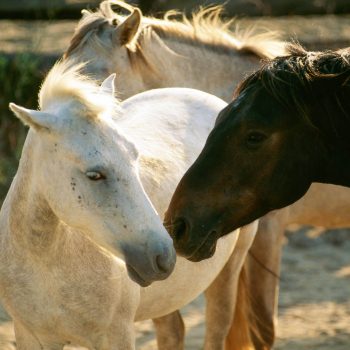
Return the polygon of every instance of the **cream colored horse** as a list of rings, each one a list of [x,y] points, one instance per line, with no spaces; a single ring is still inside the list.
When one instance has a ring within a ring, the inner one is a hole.
[[[150,282],[154,279],[147,270],[162,270],[161,279],[166,273],[164,265],[172,262],[172,250],[166,246],[170,240],[157,213],[163,213],[180,178],[199,153],[219,111],[227,104],[223,101],[206,93],[190,89],[164,89],[145,92],[120,103],[114,97],[114,79],[110,76],[100,87],[79,74],[79,66],[71,66],[68,61],[55,65],[44,82],[40,92],[40,111],[29,110],[11,103],[11,109],[30,129],[23,150],[18,170],[0,213],[0,292],[1,300],[14,321],[17,349],[22,350],[61,349],[67,344],[74,344],[97,350],[134,349],[133,321],[161,317],[176,310],[191,301],[211,284],[228,282],[216,279],[228,260],[234,258],[242,261],[255,236],[256,225],[252,224],[220,241],[216,254],[206,262],[192,263],[179,257],[173,273],[167,280],[155,282],[147,288],[142,288],[128,278],[128,274],[139,283]],[[150,253],[155,253],[153,266],[144,271],[139,267],[128,266],[128,256],[134,248],[147,264]],[[180,333],[180,343],[171,343],[175,338],[163,341],[166,349],[181,349],[183,345]],[[215,342],[212,337],[206,344],[206,349],[223,349],[224,344]],[[225,305],[230,318],[233,313],[233,302]],[[159,255],[159,243],[165,253],[165,257]],[[126,265],[117,255],[126,260]]]
[[[118,91],[120,98],[124,99],[137,93],[154,88],[183,86],[205,90],[227,101],[231,100],[235,87],[245,74],[255,70],[261,58],[271,58],[285,53],[283,42],[275,39],[276,33],[256,33],[252,30],[248,31],[240,31],[237,24],[237,34],[232,34],[228,29],[232,21],[224,22],[220,19],[221,7],[210,8],[193,15],[193,20],[173,21],[169,12],[163,20],[143,16],[140,10],[120,1],[106,1],[101,3],[100,10],[94,13],[83,11],[83,17],[78,24],[65,55],[80,62],[89,61],[85,71],[102,81],[108,75],[115,72],[119,81],[123,81],[123,86]],[[132,13],[127,17],[120,16],[113,12],[111,6],[115,3],[128,8]]]
[[[240,31],[236,25],[235,34],[228,29],[232,23],[220,20],[220,8],[207,9],[193,15],[192,20],[183,19],[179,21],[171,20],[170,12],[163,21],[153,18],[143,17],[140,10],[120,1],[104,1],[100,7],[100,11],[93,13],[85,11],[83,18],[79,23],[65,56],[80,60],[90,60],[87,70],[98,78],[102,79],[112,72],[116,72],[119,80],[125,82],[120,92],[122,99],[138,92],[157,87],[182,86],[197,88],[211,93],[229,101],[236,85],[246,74],[258,68],[260,59],[284,54],[284,43],[274,39],[274,33],[255,34],[251,31]],[[256,346],[269,348],[273,345],[276,307],[278,292],[278,279],[274,276],[279,274],[282,237],[286,226],[293,223],[319,225],[331,228],[350,226],[347,213],[350,203],[350,190],[331,185],[313,184],[305,197],[290,207],[269,214],[260,220],[259,229],[246,263],[248,274],[248,283],[254,286],[254,312],[262,320],[256,325],[264,324],[260,329],[262,341],[257,338],[251,340],[249,334],[245,336],[248,343],[255,342]],[[234,349],[232,339],[245,328],[241,319],[237,327],[233,327],[229,340],[230,348]],[[112,4],[126,8],[132,13],[128,16],[119,16],[112,11]],[[268,269],[276,273],[271,274]]]

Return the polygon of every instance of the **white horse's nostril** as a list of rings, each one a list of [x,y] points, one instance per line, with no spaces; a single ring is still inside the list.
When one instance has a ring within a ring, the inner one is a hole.
[[[157,267],[159,271],[166,273],[171,268],[170,259],[169,259],[163,255],[158,255],[155,260],[156,264],[156,268]]]
[[[163,254],[158,254],[155,258],[155,266],[158,271],[164,273],[171,273],[174,267],[176,259],[176,254],[172,254],[172,251],[168,250],[167,250],[162,253]]]

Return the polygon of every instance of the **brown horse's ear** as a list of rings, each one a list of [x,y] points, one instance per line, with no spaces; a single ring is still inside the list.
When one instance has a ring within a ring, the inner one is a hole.
[[[142,12],[137,8],[134,8],[132,13],[119,25],[117,27],[115,32],[113,36],[113,40],[118,41],[118,44],[122,46],[129,44],[137,35],[140,28],[142,16]]]

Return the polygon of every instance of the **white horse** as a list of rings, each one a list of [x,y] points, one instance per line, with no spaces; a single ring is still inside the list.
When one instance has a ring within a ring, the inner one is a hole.
[[[29,152],[34,155],[30,159],[36,158],[31,170],[28,161],[22,163],[19,172],[27,175],[23,184],[18,178],[13,184],[10,193],[15,192],[17,196],[16,203],[24,207],[30,205],[31,211],[30,221],[42,212],[50,219],[47,224],[57,225],[56,217],[60,218],[65,224],[77,230],[88,232],[92,240],[125,260],[131,277],[141,284],[148,284],[152,281],[167,278],[172,271],[177,259],[170,239],[152,204],[145,193],[138,177],[136,161],[138,152],[134,145],[123,137],[117,138],[117,133],[108,123],[102,124],[102,117],[93,119],[97,115],[106,115],[118,107],[111,95],[92,93],[78,80],[58,80],[59,65],[46,81],[40,95],[41,107],[45,112],[28,111],[12,104],[10,108],[36,131],[29,134],[24,153]],[[93,102],[83,104],[61,103],[62,98],[73,92],[82,99]],[[41,223],[37,223],[36,237],[40,238],[42,231]],[[25,220],[21,221],[16,231],[26,230]],[[43,137],[37,142],[38,136],[49,134],[49,139]],[[30,188],[40,189],[39,194]],[[114,151],[118,145],[120,152]],[[29,177],[30,170],[35,172]],[[74,112],[78,117],[72,118]],[[84,118],[87,114],[91,119]],[[82,116],[85,123],[81,123]]]
[[[101,3],[100,10],[94,13],[86,11],[78,25],[65,56],[80,61],[85,59],[91,62],[85,67],[89,73],[101,79],[114,72],[118,73],[118,78],[126,82],[121,88],[120,95],[123,99],[138,92],[157,87],[182,86],[201,89],[230,102],[237,83],[246,75],[259,67],[261,58],[272,57],[285,54],[284,43],[275,39],[275,33],[255,33],[251,30],[245,31],[239,30],[239,22],[232,32],[232,21],[223,21],[220,17],[220,7],[202,10],[192,15],[192,19],[173,20],[170,11],[163,20],[143,16],[140,10],[121,1],[112,0]],[[278,278],[282,243],[285,228],[291,224],[308,224],[332,228],[349,226],[350,190],[339,186],[320,184],[313,184],[307,194],[300,200],[291,206],[269,214],[259,220],[259,229],[247,259],[246,266],[249,276],[249,283],[252,287],[250,292],[253,296],[255,312],[261,320],[257,324],[264,339],[255,338],[255,346],[271,348],[274,341],[274,325],[276,317],[278,290]],[[232,329],[229,349],[235,349],[233,340],[239,338],[242,332],[241,325],[247,321],[240,320]],[[118,15],[112,11],[113,4],[130,10],[130,16]],[[268,270],[276,272],[271,274]]]
[[[30,129],[23,150],[18,170],[0,213],[0,294],[2,302],[14,321],[17,348],[23,350],[62,349],[65,344],[75,344],[97,350],[120,349],[134,349],[133,321],[164,316],[183,306],[209,286],[229,259],[240,235],[238,230],[219,242],[217,253],[209,260],[197,264],[179,258],[173,273],[167,280],[156,282],[146,288],[142,288],[128,278],[127,267],[131,276],[141,284],[152,282],[156,270],[163,277],[168,274],[173,263],[173,253],[168,236],[156,211],[163,214],[179,179],[200,151],[218,113],[227,103],[211,95],[191,89],[170,89],[156,90],[140,94],[120,104],[114,98],[112,77],[108,78],[100,87],[78,74],[79,66],[71,66],[66,62],[57,64],[51,71],[42,86],[39,99],[41,111],[35,111],[11,104],[11,109]],[[254,237],[256,225],[246,226],[238,251],[247,251]],[[126,265],[116,255],[133,262],[134,254],[142,256],[147,269]],[[223,344],[208,343],[206,349],[223,349]],[[230,316],[233,302],[226,306]],[[155,266],[149,266],[149,259]]]

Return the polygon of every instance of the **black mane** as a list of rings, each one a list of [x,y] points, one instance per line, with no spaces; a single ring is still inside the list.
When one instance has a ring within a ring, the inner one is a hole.
[[[350,48],[336,51],[314,52],[308,52],[299,45],[293,44],[288,47],[289,55],[281,57],[265,62],[261,68],[242,82],[235,92],[235,96],[250,88],[263,88],[278,101],[287,108],[291,110],[297,110],[299,116],[322,131],[330,129],[338,135],[345,123],[350,124]]]

